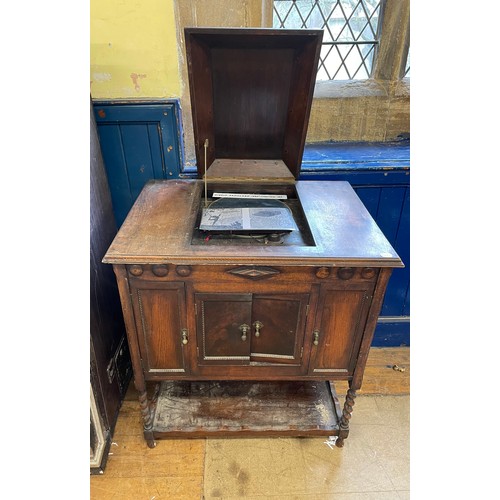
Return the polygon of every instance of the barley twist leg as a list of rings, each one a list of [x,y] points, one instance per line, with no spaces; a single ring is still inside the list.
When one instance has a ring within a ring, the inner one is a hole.
[[[144,430],[144,436],[147,442],[148,447],[153,448],[156,446],[156,443],[153,436],[153,421],[152,414],[146,391],[144,391],[139,393],[139,400]]]
[[[340,447],[344,447],[344,439],[348,437],[349,431],[349,423],[355,402],[354,400],[356,396],[356,391],[350,388],[347,392],[342,414],[339,425],[339,436],[336,442],[336,446]]]

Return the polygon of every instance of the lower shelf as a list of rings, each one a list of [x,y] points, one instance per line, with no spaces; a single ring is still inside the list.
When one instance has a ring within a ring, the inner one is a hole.
[[[274,436],[309,436],[338,435],[341,411],[333,384],[328,382],[294,381],[264,382],[218,381],[191,382],[187,381],[161,382],[155,409],[153,427],[154,438],[223,436],[228,437],[261,435]]]

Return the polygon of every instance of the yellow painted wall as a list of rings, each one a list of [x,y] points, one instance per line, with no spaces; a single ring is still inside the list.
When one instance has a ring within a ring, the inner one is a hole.
[[[90,90],[93,99],[135,99],[180,97],[181,87],[173,0],[90,0]]]

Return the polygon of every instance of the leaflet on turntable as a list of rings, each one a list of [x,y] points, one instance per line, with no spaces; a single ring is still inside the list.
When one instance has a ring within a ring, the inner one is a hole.
[[[272,206],[250,207],[219,208],[210,208],[203,209],[199,229],[206,231],[229,231],[274,232],[289,232],[298,229],[289,208]]]

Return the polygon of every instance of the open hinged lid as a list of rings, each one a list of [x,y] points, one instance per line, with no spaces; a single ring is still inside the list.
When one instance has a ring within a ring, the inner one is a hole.
[[[322,38],[322,30],[294,30],[250,28],[185,28],[186,48],[198,176],[203,178],[205,171],[205,156],[209,180],[277,182],[293,182],[299,175],[311,106]]]

